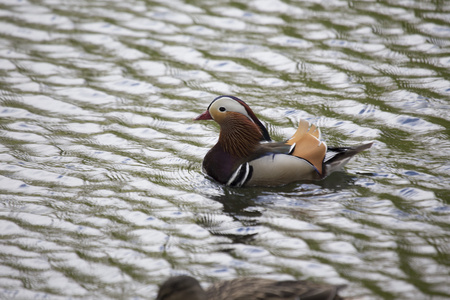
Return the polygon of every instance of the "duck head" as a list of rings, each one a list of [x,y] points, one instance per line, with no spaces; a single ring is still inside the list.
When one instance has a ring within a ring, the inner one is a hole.
[[[192,300],[203,300],[207,299],[206,293],[201,287],[198,281],[194,278],[189,276],[182,275],[169,278],[167,281],[162,284],[158,293],[156,300],[183,300],[187,299]]]
[[[214,99],[208,107],[208,108],[205,112],[194,119],[195,120],[214,120],[221,126],[221,130],[233,131],[250,120],[251,123],[247,123],[248,127],[255,125],[260,136],[260,140],[267,141],[272,141],[266,128],[256,116],[251,109],[245,102],[238,98],[233,96],[222,95]]]

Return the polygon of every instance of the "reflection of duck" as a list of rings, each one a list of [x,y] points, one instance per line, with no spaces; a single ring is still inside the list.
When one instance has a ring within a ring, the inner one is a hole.
[[[203,163],[203,168],[206,173],[219,182],[230,186],[257,185],[264,186],[281,185],[296,181],[321,179],[345,165],[351,157],[360,152],[371,147],[372,143],[365,144],[355,147],[327,148],[326,144],[320,140],[320,130],[314,125],[309,124],[306,120],[301,120],[298,128],[293,137],[285,142],[272,142],[267,130],[245,102],[236,97],[230,96],[219,96],[211,102],[206,112],[198,116],[195,120],[215,120],[221,127],[218,143],[206,154]]]
[[[229,281],[220,282],[212,286],[205,291],[201,287],[199,283],[195,278],[188,276],[176,276],[169,279],[165,282],[161,286],[156,300],[270,300],[295,300],[299,299],[306,300],[324,300],[343,299],[336,293],[345,286],[335,286],[331,285],[314,283],[309,281],[277,281],[268,279],[252,278],[240,278]]]

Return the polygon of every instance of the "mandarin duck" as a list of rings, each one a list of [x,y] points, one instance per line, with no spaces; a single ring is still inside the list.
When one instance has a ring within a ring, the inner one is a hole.
[[[235,187],[248,186],[271,186],[284,185],[296,181],[321,179],[333,172],[340,169],[356,154],[371,147],[373,143],[369,143],[353,147],[328,147],[320,138],[320,131],[318,127],[304,120],[300,121],[299,127],[293,136],[285,142],[273,142],[266,128],[246,103],[237,97],[223,95],[214,99],[204,113],[193,120],[215,120],[220,126],[219,141],[209,150],[204,158],[202,166],[204,172],[215,180],[222,184]]]
[[[254,278],[240,278],[228,281],[219,282],[213,285],[206,290],[203,290],[198,281],[192,277],[183,275],[170,278],[161,285],[156,300],[254,300],[293,300],[297,299],[308,300],[336,300],[343,299],[338,295],[338,291],[346,286],[344,285],[335,286],[333,285],[315,283],[308,281],[299,281],[295,280],[285,281],[277,281],[268,279]]]

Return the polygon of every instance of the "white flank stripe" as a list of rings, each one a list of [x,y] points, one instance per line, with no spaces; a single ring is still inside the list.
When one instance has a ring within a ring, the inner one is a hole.
[[[226,184],[227,186],[231,185],[231,183],[235,180],[241,169],[243,165],[240,165],[238,168],[232,175]]]

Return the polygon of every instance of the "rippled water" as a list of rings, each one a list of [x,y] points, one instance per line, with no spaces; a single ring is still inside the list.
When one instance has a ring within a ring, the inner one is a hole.
[[[206,285],[215,281],[243,276],[309,279],[321,282],[349,284],[343,295],[368,299],[442,299],[450,297],[450,214],[449,197],[450,175],[450,1],[296,1],[266,0],[244,1],[126,1],[2,0],[0,12],[0,299],[46,298],[51,299],[153,299],[160,283],[169,276],[182,273],[194,275]],[[315,183],[298,183],[276,188],[226,188],[207,179],[201,172],[202,157],[218,138],[218,126],[212,122],[192,122],[192,118],[204,111],[212,99],[221,94],[235,94],[250,104],[275,139],[282,140],[292,135],[301,117],[318,124],[328,145],[352,145],[375,140],[374,147],[354,158],[345,171]]]

